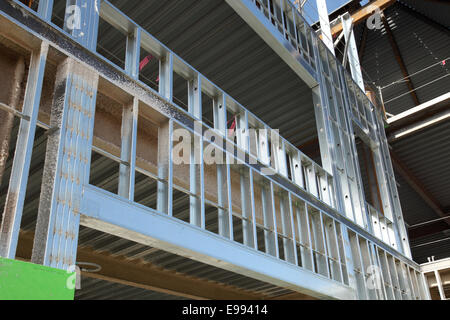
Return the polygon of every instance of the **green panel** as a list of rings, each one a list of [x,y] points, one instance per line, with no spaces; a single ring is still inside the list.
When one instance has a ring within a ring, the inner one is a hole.
[[[69,273],[63,270],[55,269],[15,260],[4,259],[0,257],[0,300],[74,300],[75,289],[73,284],[75,279],[75,273]],[[74,287],[69,289],[68,287]]]

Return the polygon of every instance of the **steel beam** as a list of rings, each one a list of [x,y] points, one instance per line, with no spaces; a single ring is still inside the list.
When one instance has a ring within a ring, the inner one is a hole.
[[[325,0],[316,0],[318,11],[320,23],[322,38],[323,41],[330,51],[335,55],[334,45],[333,41],[333,37],[331,31],[329,18],[329,14],[326,2]]]
[[[393,142],[398,140],[404,138],[422,131],[431,127],[439,124],[445,121],[450,118],[450,109],[444,111],[424,120],[418,122],[412,125],[403,128],[393,132],[389,136],[389,142]]]
[[[440,271],[448,269],[450,269],[450,258],[446,258],[441,260],[433,261],[426,263],[422,264],[421,267],[421,271],[424,273],[428,273],[433,272],[436,270]]]
[[[429,113],[433,112],[434,113],[437,108],[446,108],[450,107],[450,92],[449,92],[440,96],[418,106],[411,108],[406,111],[399,114],[388,119],[387,122],[390,126],[396,126],[400,125],[411,124],[415,119],[419,119],[431,114]]]
[[[160,214],[152,210],[133,205],[116,196],[107,193],[97,188],[88,186],[84,188],[81,224],[107,233],[117,234],[126,239],[154,247],[227,270],[234,272],[318,298],[339,299],[354,299],[354,294],[351,288],[320,276],[303,269],[223,238],[219,236],[172,218]]]
[[[374,149],[375,161],[378,179],[381,187],[382,200],[384,208],[383,213],[393,222],[394,228],[394,234],[390,241],[392,241],[395,236],[395,248],[407,256],[411,258],[411,252],[408,239],[408,235],[404,221],[399,196],[395,179],[395,175],[392,163],[392,159],[384,128],[384,123],[380,115],[375,119],[380,138],[378,148]]]
[[[348,13],[341,17],[346,43],[346,47],[348,51],[348,58],[350,65],[350,67],[354,81],[356,82],[363,92],[365,92],[365,87],[363,78],[359,59],[358,50],[355,39],[354,32],[352,32],[354,25],[352,19]],[[344,65],[345,67],[345,60]]]

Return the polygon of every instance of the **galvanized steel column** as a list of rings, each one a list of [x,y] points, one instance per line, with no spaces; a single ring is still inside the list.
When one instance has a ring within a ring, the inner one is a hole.
[[[54,130],[49,134],[37,223],[32,258],[31,262],[61,269],[66,269],[76,263],[76,257],[79,227],[81,198],[83,194],[83,186],[89,183],[90,164],[93,134],[98,79],[98,75],[84,66],[70,58],[68,58],[58,66],[56,78],[54,98],[51,113],[50,125]]]
[[[358,52],[358,48],[356,44],[354,33],[352,19],[352,18],[348,12],[341,17],[342,26],[348,48],[348,57],[352,74],[354,80],[363,91],[365,91],[365,87],[360,64]]]
[[[31,63],[29,71],[22,113],[27,118],[21,119],[16,148],[11,175],[11,178],[3,215],[0,238],[0,255],[7,258],[14,259],[20,230],[20,226],[25,198],[32,153],[40,103],[47,56],[49,47],[47,43],[43,43],[40,49],[33,52],[31,56]]]
[[[317,40],[313,43],[315,52],[319,81],[319,85],[313,89],[313,99],[317,124],[319,141],[322,158],[322,164],[323,168],[333,175],[333,179],[334,189],[336,193],[336,207],[339,212],[344,213],[352,211],[352,206],[345,198],[343,194],[339,177],[340,173],[336,165],[335,137],[334,137],[330,122],[330,111],[327,105],[328,98],[322,73],[323,72],[322,59],[321,61]],[[347,227],[341,224],[341,234],[348,278],[350,287],[357,293],[358,287],[354,270],[354,256],[350,239]]]

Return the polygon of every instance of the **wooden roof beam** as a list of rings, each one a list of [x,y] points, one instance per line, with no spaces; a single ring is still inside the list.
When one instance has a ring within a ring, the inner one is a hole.
[[[387,36],[393,50],[396,59],[406,83],[409,91],[414,102],[416,106],[421,104],[419,100],[414,87],[412,83],[405,63],[399,47],[396,40],[394,35],[384,14],[382,14],[381,19],[385,28]]]

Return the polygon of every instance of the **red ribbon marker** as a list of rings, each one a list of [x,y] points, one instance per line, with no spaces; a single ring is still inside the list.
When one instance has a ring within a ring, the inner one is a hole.
[[[232,136],[233,135],[236,128],[236,118],[235,116],[232,124],[229,130],[229,136]]]
[[[152,55],[150,55],[146,56],[140,63],[139,68],[140,71],[150,62],[153,57]]]

